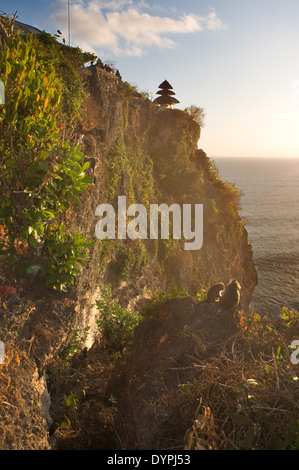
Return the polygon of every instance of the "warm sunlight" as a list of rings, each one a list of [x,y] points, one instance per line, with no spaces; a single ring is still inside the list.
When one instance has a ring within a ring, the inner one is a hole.
[[[202,467],[202,450],[298,450],[299,356],[299,7],[298,0],[32,0],[1,0],[0,11],[0,450],[97,450],[96,465],[104,469],[119,465],[145,469],[152,465]]]
[[[297,58],[298,31],[296,20],[299,14],[299,4],[293,0],[288,0],[288,7],[274,0],[243,2],[215,0],[212,4],[206,0],[199,2],[193,0],[164,2],[123,0],[70,0],[70,23],[72,43],[84,50],[95,52],[102,60],[112,62],[121,72],[123,79],[138,85],[139,89],[154,95],[158,84],[167,77],[172,81],[182,108],[195,104],[206,110],[206,124],[202,132],[201,146],[212,156],[239,156],[294,157],[299,156],[299,146],[297,136],[299,109],[298,89],[299,77],[299,67]],[[1,10],[11,13],[16,10],[23,21],[53,33],[60,29],[67,41],[68,35],[68,0],[43,1],[35,8],[36,0],[24,2],[17,0],[13,4],[7,0],[2,0]]]

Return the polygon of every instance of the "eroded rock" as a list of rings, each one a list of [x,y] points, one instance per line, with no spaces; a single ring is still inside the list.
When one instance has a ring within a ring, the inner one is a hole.
[[[159,436],[163,424],[167,419],[170,413],[165,396],[176,392],[182,384],[190,382],[197,372],[197,365],[209,360],[218,353],[221,346],[227,339],[238,331],[234,319],[234,313],[231,309],[222,311],[222,307],[218,303],[211,304],[197,301],[191,297],[167,300],[159,306],[157,314],[143,321],[137,329],[132,348],[127,358],[127,365],[123,396],[116,421],[123,449],[160,449]]]

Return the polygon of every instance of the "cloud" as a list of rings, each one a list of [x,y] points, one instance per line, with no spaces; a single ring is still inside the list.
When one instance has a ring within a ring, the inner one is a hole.
[[[156,15],[148,13],[144,10],[150,9],[148,4],[143,0],[138,1],[128,0],[87,0],[72,0],[71,5],[71,43],[75,44],[88,51],[108,51],[116,55],[123,55],[140,56],[153,46],[162,49],[167,49],[175,47],[176,35],[196,33],[206,30],[218,30],[226,27],[217,16],[215,11],[211,10],[209,14],[205,16],[196,15],[192,13],[182,15],[175,18],[168,16]],[[51,22],[58,29],[64,30],[65,37],[67,37],[67,0],[60,0],[60,4],[51,17]]]

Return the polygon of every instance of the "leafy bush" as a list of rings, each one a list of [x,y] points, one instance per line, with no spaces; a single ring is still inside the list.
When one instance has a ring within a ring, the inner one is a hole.
[[[200,127],[203,127],[204,125],[204,120],[205,114],[203,109],[194,105],[188,106],[190,107],[185,108],[184,112],[190,116]]]
[[[84,156],[78,147],[72,147],[68,142],[62,143],[61,130],[57,121],[60,110],[60,103],[63,89],[53,66],[41,61],[36,60],[36,44],[31,36],[21,37],[17,34],[11,38],[9,44],[0,51],[0,76],[4,83],[6,96],[5,103],[0,109],[1,134],[0,139],[0,223],[4,228],[6,237],[0,246],[0,254],[6,255],[8,259],[22,274],[26,270],[29,275],[41,270],[46,277],[47,283],[55,288],[66,290],[68,283],[72,283],[77,272],[76,266],[85,260],[89,245],[81,235],[66,235],[61,219],[66,210],[70,209],[72,200],[80,204],[79,195],[86,190],[93,178],[85,175],[90,163],[84,163]]]
[[[44,31],[39,35],[34,37],[33,40],[36,47],[36,60],[45,63],[52,64],[55,68],[56,73],[63,86],[63,92],[61,102],[61,109],[64,119],[67,118],[68,125],[78,118],[85,94],[84,83],[81,72],[84,67],[84,64],[90,61],[92,62],[96,60],[96,56],[92,53],[84,52],[78,47],[72,47],[61,44],[50,34]]]
[[[67,285],[74,284],[74,280],[77,274],[79,274],[78,264],[84,264],[88,258],[89,248],[93,242],[87,242],[84,236],[76,232],[72,235],[66,234],[64,225],[61,224],[58,228],[54,226],[50,226],[44,249],[44,261],[42,267],[43,272],[46,276],[47,283],[55,288],[63,291],[67,291]]]
[[[182,298],[190,296],[188,292],[185,288],[180,288],[177,284],[170,288],[168,292],[163,291],[163,292],[158,291],[153,293],[151,300],[143,306],[142,311],[142,316],[147,318],[152,316],[157,313],[157,309],[161,303],[170,298]]]
[[[139,324],[141,317],[135,312],[127,309],[119,305],[115,299],[112,299],[111,287],[109,286],[106,288],[103,287],[100,289],[101,293],[101,298],[96,303],[99,310],[99,318],[97,322],[101,335],[105,342],[106,346],[115,352],[121,351],[126,348],[131,344],[133,338],[135,327]]]

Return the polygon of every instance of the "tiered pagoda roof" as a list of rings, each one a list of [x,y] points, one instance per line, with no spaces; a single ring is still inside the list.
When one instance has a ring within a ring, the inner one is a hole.
[[[174,97],[175,93],[173,92],[173,88],[167,80],[165,80],[158,86],[159,90],[156,94],[161,95],[153,101],[155,103],[163,107],[171,107],[175,104],[177,104],[180,102],[175,98]]]

